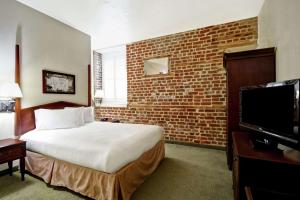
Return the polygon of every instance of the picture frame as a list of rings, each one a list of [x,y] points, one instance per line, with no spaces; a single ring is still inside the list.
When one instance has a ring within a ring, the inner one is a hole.
[[[62,73],[58,72],[50,71],[46,70],[42,70],[43,91],[43,93],[60,94],[75,94],[75,75]]]

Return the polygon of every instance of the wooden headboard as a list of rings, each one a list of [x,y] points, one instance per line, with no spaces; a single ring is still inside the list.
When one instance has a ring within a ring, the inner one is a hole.
[[[35,129],[35,119],[34,110],[42,108],[49,109],[62,109],[65,107],[77,107],[84,106],[84,105],[68,102],[60,101],[58,102],[57,102],[46,104],[41,105],[27,108],[23,109],[20,110],[20,119],[18,124],[17,125],[19,130],[17,134],[17,136],[19,136],[31,130]]]

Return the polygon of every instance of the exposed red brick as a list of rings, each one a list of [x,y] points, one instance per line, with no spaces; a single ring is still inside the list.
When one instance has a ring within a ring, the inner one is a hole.
[[[223,67],[223,51],[228,48],[252,44],[257,43],[257,17],[244,20],[202,28],[186,32],[155,38],[134,43],[127,45],[128,101],[129,104],[127,108],[100,107],[96,109],[96,118],[106,117],[117,118],[124,122],[135,123],[155,124],[163,126],[165,130],[165,139],[185,142],[218,146],[226,146],[226,73]],[[143,62],[144,58],[159,57],[162,56],[169,56],[170,62],[170,74],[163,76],[159,75],[145,77],[143,71]]]

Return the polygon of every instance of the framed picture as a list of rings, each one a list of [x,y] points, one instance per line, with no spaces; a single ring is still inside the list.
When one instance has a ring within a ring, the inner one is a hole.
[[[42,71],[43,85],[43,93],[47,93],[66,94],[75,94],[75,75],[68,74],[50,71],[44,70]]]

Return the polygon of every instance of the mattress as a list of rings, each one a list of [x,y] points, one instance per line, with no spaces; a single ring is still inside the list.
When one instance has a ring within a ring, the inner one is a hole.
[[[114,173],[129,163],[137,159],[145,152],[149,150],[157,144],[162,139],[163,131],[164,131],[162,127],[153,125],[133,124],[102,122],[93,122],[77,128],[48,130],[33,130],[21,136],[21,140],[27,141],[26,148],[31,151],[46,155],[61,160],[107,173]]]

